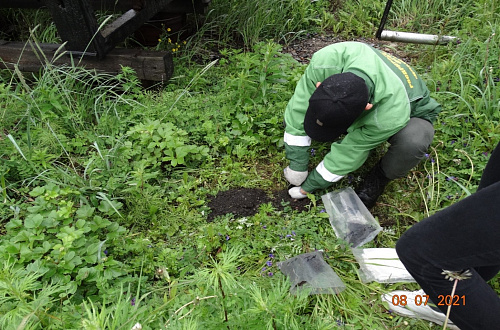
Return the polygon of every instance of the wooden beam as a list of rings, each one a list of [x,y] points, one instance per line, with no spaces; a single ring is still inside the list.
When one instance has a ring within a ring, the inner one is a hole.
[[[113,74],[119,73],[123,65],[134,69],[139,79],[143,80],[158,81],[168,81],[171,77],[173,73],[173,62],[171,53],[162,51],[150,51],[139,49],[131,49],[117,48],[113,50],[103,59],[93,58],[88,56],[80,57],[72,54],[64,49],[63,45],[57,44],[40,44],[36,45],[31,43],[2,41],[0,39],[0,68],[13,69],[16,64],[21,72],[37,72],[47,65],[47,61],[55,65],[73,65],[83,67]]]
[[[105,28],[106,36],[102,35],[104,31],[100,33],[104,38],[104,43],[105,53],[114,48],[119,43],[123,41],[156,14],[162,11],[172,0],[148,0],[143,8],[139,11],[132,9],[128,11],[115,21],[119,23],[109,25]]]
[[[104,38],[99,31],[99,24],[92,8],[88,0],[42,0],[51,14],[53,20],[59,35],[65,44],[68,50],[81,52],[86,51],[95,53],[100,58],[104,57],[106,53]]]

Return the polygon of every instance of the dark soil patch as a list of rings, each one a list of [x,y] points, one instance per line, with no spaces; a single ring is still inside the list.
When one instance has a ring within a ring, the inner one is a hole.
[[[307,207],[312,203],[308,198],[300,200],[290,198],[286,190],[274,192],[271,197],[264,190],[253,188],[237,188],[221,192],[211,198],[208,205],[211,210],[208,216],[208,221],[213,221],[216,217],[232,213],[231,214],[236,217],[242,217],[251,216],[257,213],[260,205],[266,203],[271,203],[277,210],[283,210],[287,207],[290,207],[294,210],[301,211],[310,209]]]

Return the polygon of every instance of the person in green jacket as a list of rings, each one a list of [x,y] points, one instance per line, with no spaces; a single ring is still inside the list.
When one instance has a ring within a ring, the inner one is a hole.
[[[391,55],[360,42],[342,42],[327,46],[314,54],[285,110],[284,118],[286,124],[284,138],[286,156],[290,163],[284,170],[284,175],[288,182],[295,186],[289,190],[290,197],[299,199],[316,190],[327,188],[347,174],[356,170],[368,159],[369,152],[387,140],[390,145],[388,151],[368,173],[356,192],[367,208],[372,208],[390,180],[405,176],[425,155],[433,139],[434,133],[433,124],[442,107],[434,100],[421,77],[403,61]],[[331,149],[317,167],[309,173],[309,150],[312,140],[331,143]]]

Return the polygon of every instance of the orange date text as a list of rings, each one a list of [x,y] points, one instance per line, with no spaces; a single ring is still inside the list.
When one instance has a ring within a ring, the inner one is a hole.
[[[408,299],[406,295],[394,295],[392,298],[392,304],[396,306],[406,306],[408,303]],[[426,307],[429,297],[428,295],[417,295],[414,297],[414,301],[415,305],[419,306],[423,304]]]
[[[439,301],[438,301],[437,305],[442,306],[456,306],[465,305],[465,295],[460,296],[458,295],[452,295],[454,296],[448,295],[438,295],[438,297]]]

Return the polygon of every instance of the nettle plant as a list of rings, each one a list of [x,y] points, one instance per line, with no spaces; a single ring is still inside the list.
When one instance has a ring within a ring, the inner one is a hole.
[[[209,148],[205,146],[200,146],[189,143],[188,133],[169,122],[161,122],[157,120],[151,121],[144,124],[138,124],[129,131],[129,140],[124,145],[131,148],[128,153],[129,159],[136,161],[145,160],[154,168],[162,168],[168,171],[169,168],[181,165],[186,165],[199,163],[208,156]]]
[[[281,142],[283,126],[281,113],[283,112],[303,69],[290,55],[281,53],[281,45],[272,42],[262,43],[254,45],[254,52],[241,53],[237,50],[229,51],[222,51],[223,58],[220,63],[228,73],[222,84],[224,92],[228,94],[230,102],[226,102],[219,107],[222,115],[221,121],[225,127],[225,137],[218,140],[219,145],[227,149],[232,148],[231,152],[241,158],[245,154],[252,150],[259,152],[264,148],[277,147]]]
[[[209,148],[205,146],[200,146],[193,143],[185,130],[179,129],[174,123],[151,120],[144,123],[139,123],[118,138],[111,138],[99,144],[95,141],[94,145],[96,152],[92,153],[85,165],[84,177],[92,187],[105,187],[109,192],[136,187],[142,190],[164,176],[163,174],[170,174],[178,169],[200,165],[209,156]]]
[[[59,295],[64,300],[75,294],[80,296],[97,293],[108,288],[108,283],[127,273],[124,264],[114,258],[110,251],[119,244],[120,239],[126,230],[117,223],[108,219],[114,216],[121,205],[108,199],[101,200],[94,208],[79,192],[68,188],[61,188],[53,184],[34,188],[30,193],[31,201],[17,206],[13,206],[14,216],[5,225],[5,232],[0,243],[0,264],[13,263],[13,267],[17,269],[27,268],[41,275],[40,282],[47,284],[52,283],[65,287],[65,293]]]

